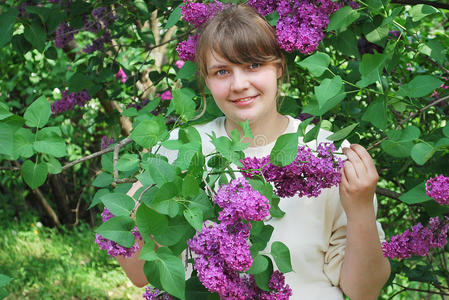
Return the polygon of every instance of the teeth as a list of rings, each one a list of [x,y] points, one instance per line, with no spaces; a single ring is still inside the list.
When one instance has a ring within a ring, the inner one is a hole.
[[[247,97],[249,98],[245,98],[234,101],[235,102],[241,102],[248,101],[254,97]]]

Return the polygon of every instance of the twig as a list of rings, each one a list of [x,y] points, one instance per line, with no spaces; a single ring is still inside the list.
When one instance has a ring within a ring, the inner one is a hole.
[[[141,200],[144,194],[154,186],[155,186],[155,184],[151,184],[151,185],[145,188],[139,196],[139,197],[132,211],[131,210],[131,215],[132,217],[135,213],[138,207],[140,206]]]
[[[376,194],[377,194],[388,197],[394,199],[399,200],[399,197],[402,195],[398,193],[384,188],[376,187]]]
[[[419,52],[415,49],[412,47],[408,45],[405,45],[406,48],[414,52],[418,55],[422,57],[428,61],[435,66],[439,68],[446,73],[449,73],[449,70],[437,62],[433,59],[428,56],[423,54]]]
[[[73,211],[75,212],[75,221],[73,225],[73,226],[77,226],[79,222],[79,209],[82,198],[83,195],[87,188],[91,186],[91,184],[94,179],[94,177],[92,177],[89,181],[83,188],[78,199],[76,207]]]
[[[61,225],[59,219],[57,215],[51,206],[50,206],[45,197],[42,193],[39,188],[37,188],[32,190],[33,192],[37,197],[40,201],[45,210],[48,214],[52,220],[55,226],[59,226]]]
[[[449,99],[449,96],[445,96],[445,97],[438,99],[434,101],[422,108],[417,112],[413,113],[408,117],[400,122],[397,126],[397,127],[401,127],[404,124],[410,120],[414,118],[418,115],[422,113],[431,107],[436,105],[437,104],[446,100]],[[388,139],[388,137],[384,137],[375,143],[367,147],[367,151],[369,151],[374,148],[380,145],[383,141]]]
[[[74,161],[67,164],[62,167],[62,171],[63,171],[79,163],[83,162],[110,152],[114,151],[115,147],[110,147],[86,156]],[[124,146],[129,144],[133,141],[128,137],[119,142],[118,145],[120,145],[120,147],[124,147]]]
[[[113,179],[114,177],[113,185],[116,183],[119,178],[118,177],[118,170],[116,166],[119,158],[120,147],[121,148],[119,144],[117,144],[114,146],[113,157]]]
[[[392,283],[406,290],[416,291],[419,292],[423,292],[432,294],[436,294],[445,296],[449,296],[449,294],[447,293],[442,292],[438,291],[432,291],[429,289],[425,290],[421,289],[406,287],[401,285],[397,283]]]
[[[0,170],[5,170],[18,171],[22,169],[19,167],[0,167]]]
[[[415,5],[420,4],[424,4],[432,6],[436,8],[449,9],[449,4],[447,4],[436,1],[416,0],[391,0],[391,3],[396,4]]]

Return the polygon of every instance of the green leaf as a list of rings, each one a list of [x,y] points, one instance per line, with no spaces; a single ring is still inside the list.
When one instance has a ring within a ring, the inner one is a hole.
[[[419,21],[423,18],[429,15],[431,15],[439,12],[440,11],[432,6],[424,4],[413,5],[409,12],[412,17],[412,20],[415,22]]]
[[[31,189],[34,189],[40,186],[44,183],[46,179],[48,174],[47,165],[44,163],[35,163],[29,160],[26,160],[22,165],[21,169],[22,175],[24,180]]]
[[[321,127],[322,122],[321,121],[317,124],[311,129],[306,133],[303,139],[304,144],[309,142],[317,139],[318,137],[319,131]]]
[[[418,45],[418,51],[423,54],[428,56],[436,60],[439,64],[444,64],[447,59],[446,58],[445,54],[446,50],[442,44],[436,39],[435,39],[425,42],[427,43],[422,43]]]
[[[309,113],[315,116],[322,116],[327,112],[332,109],[342,101],[346,96],[343,85],[340,90],[337,94],[337,95],[328,100],[324,105],[320,108],[315,96],[313,96],[312,101],[303,109],[303,113]]]
[[[268,288],[268,283],[271,278],[273,271],[273,265],[271,259],[270,260],[267,256],[268,266],[265,271],[262,272],[254,275],[254,279],[256,283],[257,286],[261,289],[265,291],[270,291],[269,286]]]
[[[348,29],[338,34],[337,33],[337,38],[335,44],[336,49],[340,52],[343,53],[348,56],[353,56],[357,58],[361,57],[360,56],[357,46],[357,37],[355,33]]]
[[[150,13],[147,6],[146,2],[143,0],[134,0],[134,5],[138,10],[140,13],[147,17],[148,17]]]
[[[137,154],[133,154],[127,153],[123,155],[119,157],[119,159],[116,166],[117,170],[122,171],[130,171],[137,168],[140,162]]]
[[[168,29],[172,27],[180,20],[181,16],[181,4],[180,4],[173,10],[168,19],[167,22],[164,27],[166,29]]]
[[[51,174],[58,174],[62,172],[62,167],[59,161],[52,156],[50,156],[47,162],[46,161],[48,172]]]
[[[149,261],[154,261],[157,259],[157,255],[155,251],[156,245],[152,239],[150,238],[148,238],[143,246],[139,255],[139,259]]]
[[[201,209],[196,207],[191,207],[193,208],[188,208],[183,211],[184,216],[187,221],[195,230],[199,232],[202,228],[203,218],[203,214]]]
[[[189,174],[187,174],[184,178],[182,184],[182,195],[185,197],[194,197],[198,195],[200,190],[200,188],[198,184],[198,179],[197,179],[193,176]]]
[[[439,139],[435,145],[435,148],[444,148],[449,147],[449,138],[448,138],[442,137],[444,138]]]
[[[380,74],[382,69],[386,62],[388,57],[387,54],[381,54],[375,53],[377,54],[364,54],[362,58],[362,62],[359,66],[359,70],[361,75],[362,75],[362,79],[355,84],[361,88],[365,87],[379,80],[380,80]]]
[[[159,138],[160,128],[158,122],[154,119],[145,120],[139,123],[136,128],[133,129],[131,133],[130,138],[136,142],[139,145],[145,148],[150,148],[157,144]]]
[[[45,49],[44,55],[49,59],[56,60],[58,57],[56,48],[52,46],[53,47],[49,47],[46,51]]]
[[[252,247],[251,245],[252,250],[260,251],[265,249],[267,245],[267,244],[271,237],[274,229],[274,227],[270,225],[264,225],[263,222],[255,222],[254,225],[258,224],[252,228],[251,233],[251,237],[250,239],[252,243]]]
[[[133,219],[127,216],[117,216],[110,219],[97,228],[95,232],[99,234],[105,238],[113,241],[119,244],[124,247],[129,248],[133,246],[135,242],[135,238],[130,231],[134,228],[135,224]]]
[[[28,158],[31,157],[34,153],[33,147],[34,135],[29,129],[25,128],[21,128],[15,132],[14,135],[14,155],[20,157]],[[6,141],[8,140],[2,138],[2,133],[1,135],[2,130],[2,126],[0,124],[0,139]],[[0,153],[2,153],[1,147],[6,145],[4,144],[6,143],[1,143],[3,144],[0,148]]]
[[[353,129],[359,125],[359,123],[355,123],[355,124],[350,125],[334,133],[328,137],[327,136],[327,140],[332,141],[338,141],[343,139],[347,137],[353,130]]]
[[[299,67],[300,66],[308,70],[312,76],[317,77],[321,76],[327,69],[329,65],[330,61],[330,56],[325,53],[320,52],[316,52],[299,63]]]
[[[79,72],[77,72],[71,76],[68,83],[70,92],[79,92],[83,90],[84,89],[88,90],[90,94],[90,90],[94,84],[93,80],[88,76],[83,73]]]
[[[390,140],[386,140],[381,143],[381,147],[385,152],[394,157],[401,158],[405,158],[410,156],[410,154],[411,150],[414,145],[413,142],[406,142]]]
[[[45,30],[40,22],[36,20],[32,20],[31,25],[25,27],[24,32],[24,36],[27,41],[35,48],[40,52],[43,52],[45,47],[45,43],[47,38]]]
[[[209,137],[211,137],[211,143],[215,146],[217,150],[223,157],[232,162],[236,165],[240,167],[242,166],[240,160],[244,158],[244,154],[242,151],[234,150],[233,148],[233,144],[229,138],[224,136],[218,137],[218,138],[213,135]],[[246,145],[247,147],[247,144],[240,144],[242,145]]]
[[[0,154],[4,154],[9,156],[13,156],[14,150],[14,143],[13,145],[14,137],[14,128],[13,128],[7,124],[3,123],[0,123]]]
[[[107,189],[99,189],[95,194],[89,207],[87,208],[89,209],[95,206],[102,201],[99,199],[104,195],[109,193],[109,190]]]
[[[355,10],[354,10],[349,6],[344,6],[338,10],[330,16],[330,21],[328,26],[328,30],[335,30],[342,31],[344,30],[356,20],[360,17],[360,13],[359,13]]]
[[[103,203],[113,215],[118,216],[129,216],[131,212],[135,205],[135,203],[133,199],[127,195],[118,193],[109,193],[104,195],[99,199],[103,202]]]
[[[293,162],[297,156],[298,150],[298,133],[288,133],[283,135],[279,136],[270,154],[270,160],[274,165],[281,166],[285,166]]]
[[[169,219],[167,228],[162,234],[154,235],[154,238],[157,243],[167,246],[171,246],[175,245],[181,241],[186,235],[189,231],[193,231],[192,227],[189,225],[183,216],[179,216],[177,217]]]
[[[105,187],[110,185],[113,181],[113,177],[111,174],[104,172],[102,172],[96,177],[92,184],[93,186],[98,187]]]
[[[67,154],[66,149],[66,145],[64,139],[57,135],[48,131],[38,131],[37,134],[37,140],[33,143],[33,147],[36,152],[44,153],[47,154],[52,155],[56,157],[62,157]]]
[[[321,108],[326,104],[329,100],[338,95],[343,85],[343,84],[342,80],[340,76],[335,76],[334,78],[330,79],[327,78],[323,80],[319,86],[314,87],[315,94],[318,102],[318,107]]]
[[[273,257],[274,261],[275,261],[278,268],[282,273],[287,273],[293,270],[291,264],[290,252],[287,246],[281,242],[277,241],[276,241],[272,243],[271,247],[271,251],[270,253]]]
[[[12,278],[11,278],[3,274],[0,274],[0,287],[4,287],[6,285],[11,281],[14,279]]]
[[[8,105],[6,103],[0,102],[0,120],[2,120],[9,117],[13,115],[14,114],[9,111],[10,109]]]
[[[253,138],[255,137],[253,135],[250,128],[249,121],[250,120],[246,119],[245,122],[238,122],[238,124],[242,127],[244,135],[244,137]]]
[[[387,127],[389,120],[388,113],[384,97],[380,97],[370,104],[365,112],[362,117],[362,121],[367,121],[371,123],[376,127],[382,130],[383,130]]]
[[[398,93],[403,96],[414,97],[422,97],[426,96],[431,93],[440,86],[443,82],[436,78],[432,76],[428,75],[418,75],[411,81],[407,84],[402,86],[401,87]]]
[[[447,137],[449,137],[449,122],[442,130],[443,134]]]
[[[136,213],[136,220],[139,231],[142,235],[146,241],[151,235],[155,235],[162,234],[167,230],[168,226],[168,218],[164,215],[160,214],[154,210],[150,208],[144,204],[141,204],[138,209]]]
[[[252,264],[250,268],[247,272],[249,274],[258,274],[267,270],[269,263],[269,261],[267,257],[262,255],[257,255],[254,259]]]
[[[374,26],[372,23],[367,23],[374,27],[372,30],[367,33],[365,37],[369,42],[382,45],[385,38],[387,38],[389,33],[389,27],[388,25],[375,27]]]
[[[214,212],[212,204],[212,202],[204,191],[205,190],[200,190],[199,194],[193,199],[191,201],[189,205],[189,208],[197,208],[201,209],[203,216],[205,219],[209,219],[213,217],[214,216]]]
[[[198,67],[194,62],[190,61],[186,61],[180,70],[177,72],[176,79],[180,79],[191,80],[196,77],[195,76],[196,72],[198,71]]]
[[[153,181],[159,187],[168,182],[172,182],[175,179],[176,171],[175,167],[164,160],[160,158],[154,158],[150,157],[144,162],[142,162],[142,167],[147,170]]]
[[[163,184],[160,189],[156,193],[154,199],[151,203],[151,207],[160,213],[173,217],[177,215],[180,209],[179,205],[176,201],[175,197],[179,194],[180,190],[179,183],[172,182],[168,182]]]
[[[419,138],[421,133],[418,127],[411,125],[412,126],[407,126],[406,128],[399,130],[390,130],[386,131],[386,133],[389,139],[396,141],[407,142],[413,141]]]
[[[11,40],[12,34],[14,30],[14,26],[19,12],[18,11],[15,7],[11,7],[5,12],[0,15],[0,49],[10,42]]]
[[[191,276],[186,282],[186,300],[220,300],[220,299],[217,293],[212,294],[204,287],[200,281],[197,276]]]
[[[419,165],[423,165],[432,157],[435,152],[435,148],[430,145],[426,143],[417,143],[419,144],[415,144],[411,150],[411,156],[414,161]]]
[[[195,114],[195,104],[193,100],[194,93],[190,89],[186,88],[179,89],[173,90],[173,97],[172,101],[176,112],[181,118],[185,122],[191,119]]]
[[[51,115],[51,107],[45,96],[41,96],[30,105],[26,110],[24,114],[24,118],[26,121],[26,125],[30,127],[34,127],[41,128],[46,125]]]
[[[400,196],[399,199],[403,202],[409,204],[413,204],[425,202],[431,200],[431,199],[426,193],[426,189],[425,185],[426,181],[423,181],[410,190]]]
[[[170,294],[179,298],[183,300],[185,299],[185,269],[181,259],[173,255],[169,249],[165,247],[161,247],[156,250],[159,259],[157,260],[159,269],[160,277],[160,281],[164,290]]]

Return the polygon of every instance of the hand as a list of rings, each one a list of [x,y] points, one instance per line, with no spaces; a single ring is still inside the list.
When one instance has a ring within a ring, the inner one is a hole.
[[[371,157],[365,148],[357,144],[353,144],[348,148],[343,148],[343,153],[349,158],[345,161],[344,166],[341,170],[341,182],[339,187],[339,191],[342,204],[348,218],[361,213],[371,210],[374,212],[373,203],[373,199],[377,184],[378,178],[377,170]]]

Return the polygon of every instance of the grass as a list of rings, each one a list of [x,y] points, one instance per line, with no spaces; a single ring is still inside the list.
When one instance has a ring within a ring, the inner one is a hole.
[[[115,260],[111,260],[106,252],[99,249],[94,242],[95,234],[92,229],[84,225],[72,230],[64,230],[60,231],[43,227],[38,227],[35,223],[27,224],[15,224],[11,223],[5,228],[0,228],[0,272],[14,279],[5,288],[9,295],[5,299],[9,300],[16,299],[37,299],[41,300],[60,299],[142,299],[143,288],[133,286]]]

